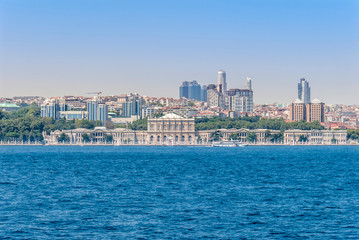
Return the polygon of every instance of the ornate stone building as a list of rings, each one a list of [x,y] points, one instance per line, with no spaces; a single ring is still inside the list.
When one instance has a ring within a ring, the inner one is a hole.
[[[44,139],[46,144],[58,144],[58,139],[63,132],[69,137],[69,144],[81,144],[85,143],[83,136],[86,134],[88,138],[88,143],[93,144],[97,143],[100,144],[106,142],[106,137],[110,135],[112,136],[112,144],[116,145],[129,144],[146,144],[146,139],[147,135],[146,131],[137,131],[119,128],[115,129],[108,130],[104,127],[97,127],[94,129],[87,129],[81,128],[70,130],[63,130],[61,131],[57,130],[52,132],[48,135],[44,134]]]
[[[169,113],[162,117],[158,118],[148,118],[147,140],[148,144],[196,144],[195,133],[195,122],[193,118],[184,118],[172,113]]]
[[[303,141],[302,144],[325,144],[325,145],[332,144],[346,144],[347,142],[347,131],[345,130],[299,130],[295,129],[297,130],[286,130],[284,133],[284,144],[301,144],[299,141],[301,134],[305,137],[306,141]]]
[[[257,138],[256,143],[262,144],[267,143],[269,142],[269,138],[266,134],[267,129],[258,129],[254,130],[246,129],[219,129],[216,131],[219,131],[221,135],[221,140],[226,141],[231,140],[231,135],[234,134],[238,134],[239,139],[236,140],[242,142],[247,142],[247,134],[250,133],[255,133]],[[196,133],[198,137],[198,143],[207,144],[209,144],[212,140],[212,134],[215,130],[200,130],[202,131],[197,131]],[[271,135],[272,134],[276,134],[280,132],[279,130],[270,130]]]
[[[214,133],[217,133],[217,140],[225,141],[230,140],[234,135],[236,141],[247,142],[247,138],[248,134],[255,134],[255,144],[272,144],[271,140],[271,136],[277,135],[281,132],[278,130],[254,129],[256,130],[245,129],[228,129],[206,130],[195,131],[195,120],[192,118],[184,118],[172,113],[159,118],[148,118],[148,131],[138,131],[120,128],[114,129],[107,129],[104,127],[97,127],[93,130],[80,128],[79,129],[56,131],[52,132],[48,136],[44,131],[43,136],[46,144],[58,144],[58,138],[65,134],[67,137],[67,143],[72,144],[101,144],[126,145],[191,145],[196,144],[211,145]],[[285,130],[283,136],[285,141],[279,140],[278,144],[282,143],[287,145],[298,144],[347,144],[347,134],[346,130]]]

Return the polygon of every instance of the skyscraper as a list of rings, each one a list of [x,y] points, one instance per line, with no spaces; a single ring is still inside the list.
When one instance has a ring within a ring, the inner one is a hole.
[[[207,86],[206,85],[202,85],[201,90],[201,101],[207,102]]]
[[[319,100],[318,99],[314,99],[312,102],[306,105],[306,121],[309,122],[317,121],[320,122],[324,122],[325,120],[325,104]]]
[[[310,103],[311,100],[310,91],[309,83],[303,78],[301,78],[299,83],[298,84],[298,99],[302,101],[303,101],[304,104],[306,104]]]
[[[215,84],[209,84],[207,87],[207,103],[208,107],[219,107],[224,108],[224,97],[222,93],[218,91],[218,90]]]
[[[289,106],[290,110],[290,112],[289,119],[292,121],[297,121],[306,120],[306,107],[303,101],[299,99],[297,99]]]
[[[60,119],[60,111],[66,111],[67,109],[67,105],[66,105],[64,100],[62,99],[47,99],[41,106],[41,117],[49,117],[55,119]]]
[[[251,78],[247,77],[247,81],[245,87],[245,89],[252,90],[252,83]]]
[[[182,98],[188,98],[188,85],[189,85],[188,81],[184,81],[179,88],[179,97]]]
[[[201,101],[201,87],[195,80],[190,82],[187,81],[183,82],[179,89],[180,97],[181,98],[183,97],[188,99],[192,99],[196,100]]]
[[[226,72],[223,70],[219,70],[218,73],[218,80],[217,82],[218,86],[218,90],[219,92],[224,94],[227,89],[226,76]]]
[[[105,104],[100,102],[100,101],[96,96],[94,99],[87,102],[88,120],[93,121],[101,121],[103,126],[104,125],[105,125],[107,121],[108,117],[108,106]]]
[[[127,97],[126,101],[123,103],[122,108],[122,116],[124,117],[139,116],[140,119],[141,117],[142,112],[141,107],[142,109],[141,99],[138,95],[134,94],[129,94]]]
[[[324,122],[325,118],[325,104],[319,100],[317,98],[311,102],[310,97],[310,89],[309,84],[303,77],[298,84],[298,98],[290,106],[290,113],[289,120],[294,121],[299,121],[303,120],[309,122],[317,121],[320,122]]]

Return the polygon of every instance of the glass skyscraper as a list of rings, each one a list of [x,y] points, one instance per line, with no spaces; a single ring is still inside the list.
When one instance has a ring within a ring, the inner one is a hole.
[[[310,91],[309,83],[303,78],[301,78],[299,83],[298,84],[298,99],[302,101],[305,105],[306,104],[310,103],[311,100]]]
[[[226,76],[226,72],[223,70],[219,70],[218,73],[218,83],[217,83],[219,87],[218,92],[219,90],[219,92],[224,94],[227,90]]]
[[[41,106],[41,117],[47,117],[55,119],[60,119],[60,111],[65,111],[67,110],[67,106],[64,102],[57,99],[52,99],[44,102]]]
[[[190,82],[186,81],[184,82],[183,82],[179,89],[179,94],[180,98],[184,98],[196,100],[201,101],[201,86],[196,82],[198,81],[192,81]]]
[[[123,103],[122,108],[122,116],[125,117],[129,117],[137,115],[138,116],[141,118],[142,113],[141,106],[141,101],[140,97],[136,96],[128,96],[126,102]]]
[[[104,125],[105,125],[107,121],[108,117],[108,106],[105,104],[100,102],[96,99],[89,101],[87,103],[88,116],[88,120],[93,121],[101,121],[103,126]]]

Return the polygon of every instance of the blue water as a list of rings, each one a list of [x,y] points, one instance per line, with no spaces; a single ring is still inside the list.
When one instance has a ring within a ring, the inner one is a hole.
[[[12,239],[201,239],[209,238],[218,239],[359,239],[359,147],[351,146],[295,146],[228,148],[188,147],[100,147],[0,146],[0,238],[8,237]]]

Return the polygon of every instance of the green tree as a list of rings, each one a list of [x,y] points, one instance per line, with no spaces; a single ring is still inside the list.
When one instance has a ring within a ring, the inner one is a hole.
[[[283,132],[279,132],[281,133],[276,133],[271,135],[270,140],[271,142],[275,143],[282,142],[284,140],[284,136]]]
[[[113,136],[110,134],[104,134],[104,138],[103,136],[105,142],[108,143],[114,142],[113,141]]]
[[[337,139],[333,136],[332,140],[331,138],[331,143],[333,144],[337,144]]]
[[[188,104],[189,107],[192,107],[196,105],[191,101],[189,101]]]
[[[223,135],[221,131],[217,130],[217,131],[212,132],[210,136],[210,139],[214,141],[217,141],[222,139]]]
[[[143,131],[147,130],[148,117],[147,119],[147,117],[143,119],[141,119],[134,121],[128,125],[129,128],[133,130],[143,130]]]
[[[71,141],[70,140],[70,139],[68,135],[64,133],[61,133],[59,137],[57,138],[58,142],[66,143]]]
[[[91,140],[90,136],[86,133],[84,133],[83,135],[82,133],[82,138],[83,142],[87,143],[91,141]]]
[[[268,128],[265,132],[265,138],[267,142],[271,137],[271,132]]]
[[[240,140],[241,139],[240,134],[241,133],[231,133],[229,136],[230,139],[236,140]]]
[[[305,135],[301,135],[300,134],[299,139],[298,141],[304,143],[302,142],[307,142],[308,141],[308,137]]]
[[[159,118],[165,115],[164,114],[163,112],[158,112],[154,114],[153,117],[154,118]],[[163,105],[162,104],[162,106],[163,106]]]
[[[347,139],[350,140],[358,140],[359,138],[359,129],[353,130],[355,129],[348,129],[347,132]]]
[[[250,142],[256,142],[257,140],[257,136],[255,132],[248,132],[246,138],[247,141]]]

